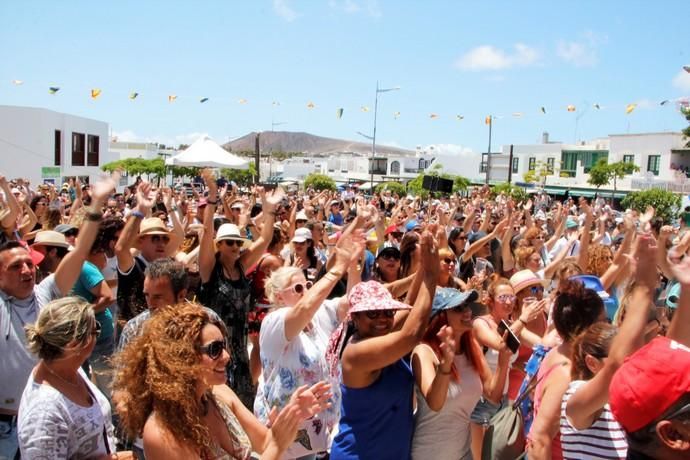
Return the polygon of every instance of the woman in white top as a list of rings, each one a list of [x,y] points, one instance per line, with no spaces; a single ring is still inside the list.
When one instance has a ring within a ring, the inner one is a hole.
[[[49,303],[41,310],[35,324],[26,326],[28,349],[39,357],[39,361],[30,375],[20,403],[18,422],[18,436],[22,459],[45,458],[57,459],[78,458],[99,458],[115,452],[115,445],[110,406],[104,395],[86,377],[80,367],[93,350],[101,328],[94,316],[93,306],[76,297],[66,297]]]
[[[451,288],[437,288],[432,307],[432,318],[421,343],[413,350],[412,363],[416,384],[417,408],[412,446],[412,459],[460,460],[471,459],[470,415],[482,395],[492,400],[501,400],[511,353],[504,344],[499,353],[498,372],[491,372],[472,331],[472,312],[469,304],[477,299],[477,291],[462,292]]]
[[[346,297],[330,300],[325,299],[349,268],[348,283],[359,281],[358,262],[363,253],[364,245],[362,234],[359,230],[356,235],[343,235],[335,248],[335,261],[328,272],[312,286],[310,281],[306,280],[302,269],[297,267],[282,267],[271,273],[265,284],[266,294],[271,304],[277,308],[263,319],[259,338],[262,373],[259,382],[253,410],[260,421],[266,423],[272,407],[282,408],[288,403],[295,389],[303,385],[311,385],[329,378],[329,369],[325,355],[330,336],[347,314],[349,304]],[[286,458],[302,458],[327,450],[330,432],[337,423],[339,401],[335,401],[327,410],[302,424],[296,440],[286,452]]]

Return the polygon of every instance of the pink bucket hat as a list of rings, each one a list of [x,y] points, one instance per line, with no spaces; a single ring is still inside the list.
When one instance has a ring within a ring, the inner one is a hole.
[[[359,283],[353,287],[348,295],[348,299],[351,306],[349,313],[352,313],[375,310],[388,310],[411,309],[412,307],[404,303],[395,300],[387,289],[381,284],[375,281],[368,281]]]

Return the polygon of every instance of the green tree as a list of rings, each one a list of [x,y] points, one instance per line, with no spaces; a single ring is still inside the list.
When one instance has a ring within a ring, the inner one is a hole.
[[[329,190],[334,191],[337,189],[335,181],[330,177],[326,175],[317,173],[312,173],[305,178],[304,185],[305,188],[313,188],[318,191],[325,190]]]
[[[690,106],[690,105],[685,104],[680,107],[680,111],[681,113],[690,124]],[[684,137],[687,141],[687,142],[684,147],[690,147],[690,125],[689,126],[682,130]]]
[[[528,183],[539,184],[544,187],[546,179],[549,176],[554,174],[554,171],[550,170],[548,163],[541,160],[535,162],[535,166],[534,169],[526,171],[523,175],[524,182]]]
[[[526,202],[528,197],[526,191],[521,187],[513,185],[506,182],[504,183],[500,183],[492,187],[492,192],[494,197],[502,193],[513,198],[516,203],[522,202]]]
[[[655,210],[655,215],[662,218],[665,224],[671,224],[678,216],[680,212],[682,201],[681,195],[672,192],[659,189],[650,189],[648,190],[632,192],[626,195],[621,203],[623,207],[630,208],[642,213],[646,210],[647,206],[652,206]]]
[[[602,158],[594,165],[590,168],[589,175],[588,183],[598,188],[609,184],[611,177],[611,170],[607,160]]]
[[[453,192],[457,193],[458,191],[465,190],[469,187],[470,183],[470,180],[462,176],[458,175],[457,175],[453,177],[454,186],[453,184]]]
[[[255,164],[252,162],[249,163],[249,168],[245,170],[236,169],[224,168],[220,170],[221,176],[229,181],[233,181],[239,186],[247,186],[255,182],[256,172]]]
[[[203,168],[196,167],[192,167],[172,166],[171,168],[173,177],[188,177],[192,178],[196,177],[200,175],[200,170]]]
[[[398,182],[385,182],[379,184],[375,186],[375,191],[377,194],[382,192],[384,189],[389,190],[392,194],[396,194],[401,197],[406,195],[407,191],[406,186]]]

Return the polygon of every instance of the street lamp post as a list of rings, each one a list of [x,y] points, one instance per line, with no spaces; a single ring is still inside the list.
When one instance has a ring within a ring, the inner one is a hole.
[[[370,168],[370,183],[372,195],[373,195],[374,166],[376,139],[377,112],[378,102],[378,97],[379,93],[387,92],[392,91],[398,90],[401,88],[398,86],[390,88],[379,88],[379,84],[378,80],[376,84],[375,103],[374,120],[373,129],[373,133],[371,137],[372,143],[372,158]]]

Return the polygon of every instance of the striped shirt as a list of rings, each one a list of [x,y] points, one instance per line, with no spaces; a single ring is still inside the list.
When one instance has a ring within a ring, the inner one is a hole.
[[[575,429],[567,419],[565,409],[569,399],[585,381],[572,381],[563,397],[561,407],[560,428],[563,458],[576,460],[597,459],[625,459],[627,454],[627,444],[625,432],[615,419],[608,404],[604,406],[600,414],[590,427],[582,430]]]

